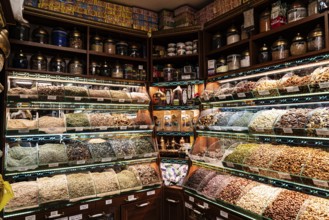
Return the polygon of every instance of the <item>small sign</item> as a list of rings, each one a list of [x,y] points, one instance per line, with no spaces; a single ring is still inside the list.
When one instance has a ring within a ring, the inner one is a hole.
[[[155,195],[155,191],[153,189],[152,191],[148,191],[147,194],[147,196],[154,195]]]
[[[270,95],[270,91],[268,90],[261,90],[257,92],[259,93],[257,94],[262,95]]]
[[[229,167],[234,168],[234,164],[231,162],[225,162],[228,168]]]
[[[324,83],[319,83],[319,87],[322,88],[329,88],[329,82],[322,82]]]
[[[47,99],[50,100],[56,100],[58,98],[55,96],[48,96]]]
[[[225,218],[228,218],[228,213],[222,210],[220,210],[220,215]]]
[[[292,134],[293,132],[292,128],[283,128],[283,132],[288,134]]]
[[[221,100],[227,99],[226,98],[226,96],[224,95],[220,95],[216,97]]]
[[[97,98],[98,103],[99,102],[103,102],[104,100],[104,98]]]
[[[75,164],[80,165],[85,164],[87,162],[84,160],[79,160],[75,162],[77,163]]]
[[[129,195],[128,197],[128,201],[134,201],[135,199],[134,195]]]
[[[36,215],[31,215],[29,216],[25,216],[25,220],[36,220]]]
[[[148,127],[148,125],[140,125],[140,129],[147,129]]]
[[[120,126],[120,130],[127,130],[127,126]]]
[[[124,159],[132,159],[133,156],[125,156]]]
[[[286,87],[286,91],[289,93],[293,92],[297,92],[300,91],[298,86],[289,86],[291,87]]]
[[[82,220],[83,218],[82,214],[80,214],[78,215],[71,216],[70,215],[69,220]]]
[[[83,131],[83,128],[81,127],[77,128],[75,128],[75,131]]]
[[[102,157],[101,162],[109,162],[113,159],[111,158],[103,158]]]
[[[189,201],[194,202],[194,197],[189,196]]]
[[[59,166],[59,163],[52,163],[48,164],[49,169],[50,168],[57,167]]]
[[[89,205],[87,204],[83,204],[85,205],[80,205],[80,210],[85,210],[89,208]]]
[[[204,202],[203,205],[205,209],[209,209],[209,207],[208,203]]]
[[[105,201],[105,204],[108,205],[112,204],[112,199],[109,199]]]
[[[320,136],[328,136],[329,134],[329,130],[323,129],[316,129],[316,134]]]
[[[107,130],[107,127],[106,126],[103,126],[99,127],[99,130],[103,130],[101,131]]]
[[[192,205],[186,202],[185,203],[185,207],[191,209],[192,209]]]
[[[81,101],[82,98],[80,97],[75,97],[74,100],[77,101]]]
[[[259,169],[256,167],[249,167],[249,168],[251,171],[259,173]]]
[[[20,98],[22,99],[26,99],[30,97],[27,95],[22,95],[21,93]]]
[[[245,98],[246,96],[246,94],[244,93],[237,93],[237,96],[240,98]]]
[[[124,103],[125,101],[125,99],[119,99],[120,104],[121,103]]]
[[[284,179],[291,180],[291,178],[290,174],[286,173],[278,172],[279,178]]]
[[[182,75],[181,78],[183,80],[187,80],[191,79],[191,75]]]
[[[58,211],[54,211],[50,212],[50,217],[54,216],[58,216]]]
[[[324,187],[329,187],[328,182],[320,180],[313,179],[313,184],[317,186]]]

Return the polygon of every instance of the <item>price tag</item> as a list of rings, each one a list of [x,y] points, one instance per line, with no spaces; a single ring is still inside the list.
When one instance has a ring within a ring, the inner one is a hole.
[[[264,132],[264,128],[257,127],[254,129],[258,132]]]
[[[261,90],[257,92],[259,93],[257,94],[262,95],[270,95],[270,91],[268,90]]]
[[[97,98],[97,101],[102,102],[104,101],[104,98]]]
[[[18,130],[18,133],[29,133],[29,130],[27,129],[22,129]]]
[[[26,99],[30,97],[27,95],[22,95],[21,93],[20,98],[22,99]]]
[[[20,167],[16,169],[19,171],[26,171],[30,168],[26,167]]]
[[[82,98],[80,97],[75,97],[74,100],[77,101],[81,101]]]
[[[103,126],[99,127],[99,130],[103,130],[101,131],[107,130],[107,127],[106,126]]]
[[[120,104],[121,103],[124,103],[125,101],[125,99],[119,99]]]
[[[199,126],[199,129],[203,130],[205,127],[203,126]]]
[[[148,127],[148,125],[140,125],[140,129],[147,129]]]
[[[237,93],[237,96],[240,98],[245,98],[246,96],[246,94],[244,93]]]
[[[256,167],[249,167],[249,168],[251,171],[259,173],[259,169]]]
[[[61,218],[56,218],[56,220],[68,220],[68,217],[63,217]]]
[[[84,160],[79,160],[77,161],[76,162],[77,165],[85,164],[87,162]]]
[[[219,126],[212,126],[212,129],[217,131],[221,131],[223,129]]]
[[[31,215],[29,216],[25,216],[25,220],[36,220],[36,215]]]
[[[135,198],[134,195],[129,195],[128,197],[128,201],[132,201],[136,199]]]
[[[103,158],[102,157],[101,162],[109,162],[113,159],[111,158]]]
[[[82,127],[79,127],[75,128],[75,131],[83,131],[83,128]]]
[[[185,207],[191,209],[192,209],[192,205],[186,202],[185,203]]]
[[[229,167],[234,168],[234,164],[231,162],[225,162],[227,167]]]
[[[127,126],[120,126],[120,130],[127,130]]]
[[[194,202],[194,197],[189,196],[189,201]]]
[[[316,129],[316,131],[317,135],[322,136],[328,136],[329,134],[329,130],[323,129]]]
[[[319,87],[322,88],[329,88],[329,82],[322,82],[324,83],[319,83]]]
[[[145,152],[144,157],[152,157],[154,155],[151,153],[146,153]]]
[[[291,178],[290,174],[286,173],[278,172],[279,178],[284,179],[291,180]]]
[[[155,191],[153,189],[152,191],[148,191],[147,194],[147,196],[154,195],[155,195]]]
[[[49,169],[50,168],[54,167],[58,167],[59,165],[59,163],[52,163],[48,164]]]
[[[105,204],[108,205],[112,204],[112,199],[109,199],[105,201]]]
[[[82,220],[83,218],[82,214],[80,214],[78,215],[71,216],[70,215],[69,220]]]
[[[143,65],[138,65],[138,69],[141,70],[143,70]]]
[[[285,133],[292,134],[293,132],[291,128],[283,128],[283,132]]]
[[[286,87],[286,91],[289,93],[293,92],[297,92],[300,91],[298,86],[289,86],[291,87]]]
[[[80,210],[85,210],[89,208],[89,205],[87,204],[83,204],[85,205],[80,205]]]
[[[50,213],[50,217],[53,216],[57,216],[58,215],[58,211],[53,211],[51,212]]]
[[[223,218],[217,217],[216,216],[216,220],[223,220]]]
[[[226,96],[224,95],[220,95],[216,97],[221,100],[226,99]]]
[[[220,210],[220,216],[225,217],[223,218],[228,218],[228,213],[222,210]]]
[[[191,75],[183,75],[181,76],[182,80],[187,80],[191,79]]]
[[[329,187],[328,182],[319,180],[313,179],[313,184],[317,186],[324,187]]]
[[[140,103],[144,103],[146,101],[142,99],[138,99],[138,101],[136,102]]]
[[[132,159],[133,156],[125,156],[124,159]]]
[[[205,209],[208,209],[209,207],[208,203],[204,202],[203,205]]]
[[[56,100],[58,98],[55,96],[48,96],[47,99],[50,100]]]

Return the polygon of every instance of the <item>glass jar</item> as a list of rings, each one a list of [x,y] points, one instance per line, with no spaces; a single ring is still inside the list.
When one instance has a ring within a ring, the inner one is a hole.
[[[76,57],[72,58],[68,65],[68,72],[72,74],[77,74],[81,75],[84,74],[83,67],[83,63]]]
[[[49,65],[49,71],[58,72],[63,72],[61,73],[65,72],[66,68],[66,64],[65,60],[60,56],[58,55],[54,57],[53,57],[50,62]]]
[[[217,61],[216,64],[216,73],[223,73],[228,71],[228,66],[226,60],[222,55]]]
[[[288,42],[284,39],[281,37],[279,37],[279,39],[275,41],[272,45],[272,49],[271,47],[272,53],[272,60],[275,60],[284,59],[288,57],[289,57],[289,55]]]
[[[240,58],[241,58],[240,54],[232,54],[228,56],[227,57],[228,70],[236,70],[240,68]]]
[[[250,65],[250,54],[248,50],[244,51],[241,55],[240,66],[243,67],[249,67]]]
[[[115,43],[113,39],[109,38],[107,38],[104,43],[104,52],[110,54],[115,54]]]
[[[240,41],[240,37],[238,29],[233,25],[228,29],[227,34],[227,45],[235,43],[239,41]]]
[[[49,42],[49,36],[48,31],[44,28],[40,26],[38,27],[32,31],[32,41],[35,42],[46,44],[50,43]]]
[[[16,53],[13,59],[13,66],[14,68],[27,69],[28,67],[28,61],[26,56],[21,49],[18,53]]]
[[[259,63],[263,63],[269,61],[270,61],[270,56],[269,49],[266,44],[263,44],[263,45],[260,49],[259,51],[258,58]]]
[[[99,52],[103,52],[103,43],[101,37],[98,35],[96,35],[92,37],[91,42],[91,50],[94,51]]]
[[[124,64],[124,79],[132,79],[134,74],[133,67],[133,65],[131,64]]]
[[[130,45],[130,57],[136,57],[134,58],[139,57],[140,57],[139,49],[138,45],[134,44]]]
[[[9,30],[10,38],[19,40],[23,41],[27,41],[29,40],[30,26],[29,24],[25,24],[18,23],[14,26],[10,26],[10,32]]]
[[[66,47],[68,44],[68,34],[63,28],[59,27],[55,28],[54,28],[52,32],[52,43],[53,45]]]
[[[121,65],[117,63],[112,70],[112,78],[123,78],[123,69]]]
[[[222,37],[223,36],[219,33],[215,33],[217,34],[213,35],[212,40],[212,49],[217,49],[223,46]]]
[[[109,77],[111,76],[111,68],[109,64],[108,65],[107,61],[103,61],[105,62],[100,66],[100,76],[104,76]]]
[[[324,48],[324,36],[322,28],[321,29],[320,25],[317,25],[316,28],[309,33],[307,39],[307,47],[308,51],[316,51],[320,50]]]
[[[261,13],[259,23],[259,32],[265,32],[270,30],[271,22],[270,11],[267,9]]]
[[[310,16],[314,14],[317,14],[318,12],[318,0],[309,0],[308,7],[308,16]]]
[[[305,39],[299,34],[301,33],[297,33],[297,35],[293,38],[292,43],[290,47],[290,52],[292,56],[305,54],[307,50],[307,45]]]
[[[43,54],[42,56],[41,52],[38,52],[38,53],[31,56],[30,64],[31,69],[36,70],[48,71],[47,70],[47,59]]]
[[[163,70],[164,77],[164,81],[167,82],[174,81],[174,76],[176,73],[175,74],[176,70],[173,68],[172,64],[167,64]]]
[[[82,49],[83,45],[82,36],[80,32],[78,31],[76,27],[75,26],[73,30],[70,34],[70,39],[69,43],[70,42],[69,46],[72,48],[78,49]]]
[[[102,66],[98,63],[94,61],[93,60],[90,64],[90,75],[100,75],[100,66]]]
[[[143,66],[144,65],[138,65],[138,69],[137,74],[138,77],[135,78],[138,80],[146,80],[147,74],[146,75],[146,71]]]
[[[241,28],[241,40],[244,40],[249,38],[249,33],[244,29],[244,25],[242,25]]]
[[[128,55],[128,44],[124,41],[120,41],[116,43],[116,54],[126,56]]]
[[[295,0],[291,5],[289,10],[287,14],[288,19],[288,23],[296,21],[306,17],[307,15],[306,7],[300,2],[301,1]]]

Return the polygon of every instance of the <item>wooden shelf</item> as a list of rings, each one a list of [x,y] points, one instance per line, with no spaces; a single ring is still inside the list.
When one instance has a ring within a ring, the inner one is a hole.
[[[68,76],[75,77],[83,77],[87,78],[87,75],[76,74],[66,73],[54,72],[50,71],[46,71],[30,69],[26,69],[14,68],[9,67],[5,69],[7,70],[6,71],[24,72],[31,73],[36,73],[52,75]]]
[[[170,37],[183,35],[187,34],[196,33],[199,31],[201,31],[201,26],[197,25],[188,27],[175,28],[171,29],[163,30],[152,32],[152,38],[159,38]]]
[[[163,57],[153,57],[153,62],[157,61],[158,62],[164,62],[169,61],[167,62],[171,61],[169,62],[176,61],[183,61],[189,59],[198,59],[199,55],[197,54],[193,54],[189,55],[182,55]]]
[[[144,62],[146,63],[148,61],[147,58],[138,58],[127,56],[112,54],[105,53],[103,52],[89,51],[89,54],[92,55],[102,57],[111,58],[120,60],[129,61],[140,62]]]
[[[248,46],[249,42],[249,39],[246,39],[242,40],[238,42],[228,45],[226,45],[217,49],[213,50],[212,50],[206,54],[208,55],[206,56],[210,56],[225,52],[229,50],[235,50],[233,49],[238,48],[240,49],[241,47]]]

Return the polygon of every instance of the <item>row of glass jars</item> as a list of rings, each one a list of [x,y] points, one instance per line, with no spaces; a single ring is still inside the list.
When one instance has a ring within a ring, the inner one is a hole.
[[[233,24],[227,31],[225,36],[219,32],[215,33],[212,37],[212,49],[218,49],[222,47],[223,46],[232,44],[240,41],[241,40],[248,39],[248,34],[243,28],[243,26],[241,26],[241,33]],[[226,43],[225,45],[225,41],[226,39]]]

